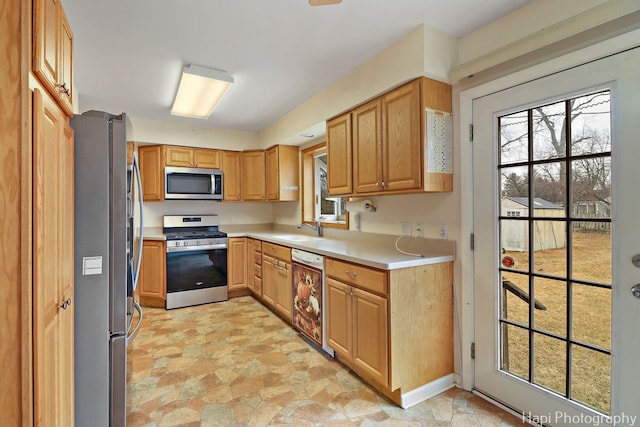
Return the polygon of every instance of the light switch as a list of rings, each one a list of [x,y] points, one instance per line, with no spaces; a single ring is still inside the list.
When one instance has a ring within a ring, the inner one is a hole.
[[[82,262],[83,260],[83,264],[82,273],[84,275],[98,275],[102,274],[102,256],[95,256],[91,257],[83,257]]]

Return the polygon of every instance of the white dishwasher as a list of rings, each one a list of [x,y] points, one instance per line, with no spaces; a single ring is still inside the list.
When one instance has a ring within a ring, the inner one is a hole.
[[[323,256],[293,248],[291,253],[292,259],[292,289],[293,301],[292,322],[294,327],[313,344],[317,346],[333,357],[335,352],[326,344],[325,317],[324,279],[325,261]]]

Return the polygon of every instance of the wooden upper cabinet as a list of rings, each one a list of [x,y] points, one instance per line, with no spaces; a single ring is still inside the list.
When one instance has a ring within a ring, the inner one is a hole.
[[[160,201],[164,200],[164,146],[158,145],[153,146],[139,146],[138,152],[144,201]]]
[[[165,163],[166,166],[172,166],[193,167],[217,169],[221,167],[221,151],[219,150],[194,148],[190,147],[174,146],[166,146]]]
[[[266,179],[267,199],[271,201],[294,201],[299,199],[299,148],[295,146],[278,145],[270,148],[266,152]]]
[[[387,191],[420,189],[422,185],[422,172],[423,168],[421,132],[420,81],[417,80],[390,92],[382,97],[383,126],[382,163],[383,170],[382,179],[383,190]]]
[[[194,149],[194,154],[193,154],[195,166],[201,168],[220,169],[222,165],[221,156],[221,150],[207,149]]]
[[[351,119],[351,113],[349,112],[328,121],[326,133],[327,141],[327,165],[329,171],[328,176],[328,191],[331,196],[349,195],[353,193],[352,160],[352,142]]]
[[[73,110],[73,33],[66,17],[61,8],[61,49],[60,72],[62,85],[59,89],[59,91],[63,107],[66,111]]]
[[[354,193],[363,193],[376,192],[384,190],[382,132],[382,100],[378,98],[357,108],[352,111],[352,131],[353,139],[352,143],[353,155],[354,187]]]
[[[452,141],[427,141],[428,130],[425,109],[437,110],[436,117],[444,117],[443,113],[450,115],[452,106],[451,88],[448,84],[425,78],[419,78],[390,91],[343,114],[327,121],[327,137],[329,194],[333,196],[453,191],[453,176],[451,171],[431,170],[427,167],[432,145],[438,150],[449,145],[434,158],[440,160],[440,156],[450,156]],[[444,119],[441,124],[434,121],[436,127],[452,125]]]
[[[265,173],[266,169],[265,158],[265,151],[261,150],[242,151],[241,160],[242,180],[241,178],[242,200],[266,200],[266,190]]]
[[[225,201],[241,201],[241,152],[237,151],[222,151],[222,158],[223,184],[224,188],[223,195]]]
[[[73,98],[72,87],[73,71],[72,67],[73,35],[62,7],[60,0],[34,0],[33,36],[33,58],[32,65],[33,71],[43,85],[55,99],[68,116],[73,116]]]
[[[194,166],[193,153],[193,149],[189,147],[166,146],[165,151],[165,162],[166,166],[173,166],[192,167]]]

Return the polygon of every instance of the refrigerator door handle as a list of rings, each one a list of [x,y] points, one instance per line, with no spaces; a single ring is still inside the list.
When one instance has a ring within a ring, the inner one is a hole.
[[[127,344],[134,339],[138,332],[142,323],[143,315],[141,307],[138,303],[138,302],[133,301],[133,307],[138,313],[138,321],[135,327],[131,333],[127,336]],[[129,328],[129,330],[133,319],[133,315],[132,314],[131,324],[130,322]]]
[[[133,290],[135,291],[137,284],[139,276],[141,262],[142,258],[143,238],[144,221],[143,202],[143,194],[141,178],[139,166],[136,154],[134,150],[132,163],[134,169],[137,183],[138,191],[139,214],[140,218],[139,233],[139,237],[137,259],[135,270],[133,277]]]

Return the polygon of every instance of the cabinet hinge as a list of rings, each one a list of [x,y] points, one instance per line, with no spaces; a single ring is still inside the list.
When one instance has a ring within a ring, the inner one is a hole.
[[[471,359],[475,359],[475,343],[471,343],[470,351],[471,355]]]
[[[474,233],[471,233],[470,236],[470,249],[473,250],[475,249],[475,237]]]
[[[469,127],[469,140],[472,141],[473,141],[473,131],[474,129],[473,124],[470,124]]]

